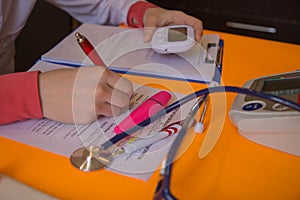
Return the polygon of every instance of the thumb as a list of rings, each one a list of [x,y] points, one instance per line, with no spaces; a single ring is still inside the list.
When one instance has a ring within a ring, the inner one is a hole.
[[[146,43],[151,41],[152,37],[158,23],[158,21],[157,17],[152,17],[145,15],[144,20],[144,42],[146,42]]]
[[[147,43],[151,41],[152,39],[152,37],[156,28],[154,27],[144,27],[144,42]]]

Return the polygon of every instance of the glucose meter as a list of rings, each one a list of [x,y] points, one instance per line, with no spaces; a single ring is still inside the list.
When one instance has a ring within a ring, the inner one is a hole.
[[[237,95],[229,113],[229,117],[238,129],[239,133],[245,137],[257,143],[279,150],[296,155],[300,156],[300,113],[280,104],[250,96],[244,95]],[[244,87],[257,91],[281,97],[300,104],[300,71],[267,76],[251,80],[245,83]]]
[[[157,28],[154,33],[151,41],[152,49],[157,52],[162,54],[177,53],[188,51],[190,49],[195,45],[194,30],[191,26],[183,25],[175,25],[173,26],[168,26]]]

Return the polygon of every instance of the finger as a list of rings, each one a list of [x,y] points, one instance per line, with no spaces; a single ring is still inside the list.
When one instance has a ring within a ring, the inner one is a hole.
[[[99,84],[98,89],[97,87],[95,98],[95,102],[96,106],[99,105],[103,104],[105,102],[118,107],[123,108],[128,107],[131,95],[128,95],[128,93],[125,93],[119,90],[113,88],[104,83],[105,84]]]
[[[144,42],[147,43],[151,41],[152,39],[152,35],[153,37],[154,31],[157,29],[154,27],[144,27]]]
[[[107,102],[115,106],[122,108],[127,108],[129,105],[130,100],[131,96],[130,94],[130,96],[126,93],[124,93],[118,90],[113,90],[113,91],[110,101]]]
[[[200,41],[203,31],[203,25],[202,21],[194,17],[184,14],[185,13],[180,13],[181,17],[176,17],[176,19],[182,19],[179,22],[179,23],[192,26],[194,30],[195,39],[198,43]]]
[[[192,16],[188,15],[181,11],[169,11],[168,10],[167,15],[169,19],[168,25],[179,25],[183,24],[187,25],[192,26],[194,30],[195,39],[198,43],[200,40],[202,35],[203,29],[203,25],[202,21]],[[165,25],[167,25],[166,23]]]
[[[144,18],[144,42],[148,42],[151,41],[153,34],[156,28],[156,27],[160,27],[168,24],[169,18],[167,13],[165,9],[159,8],[149,8],[146,12]]]
[[[199,20],[198,22],[198,20],[191,26],[193,26],[195,33],[194,31],[195,37],[195,39],[198,43],[199,42],[203,34],[203,23]]]
[[[146,43],[151,41],[152,39],[153,34],[157,26],[158,20],[158,18],[157,17],[153,17],[153,15],[148,15],[144,21],[144,42],[146,42]]]
[[[103,78],[103,83],[105,83],[112,88],[120,91],[128,95],[129,96],[131,96],[133,92],[133,87],[131,82],[127,79],[112,71],[108,70],[107,70]]]
[[[100,116],[100,115],[105,116],[116,116],[122,113],[123,109],[116,106],[110,104],[106,102],[103,103],[99,105],[97,105],[96,110],[97,115]]]

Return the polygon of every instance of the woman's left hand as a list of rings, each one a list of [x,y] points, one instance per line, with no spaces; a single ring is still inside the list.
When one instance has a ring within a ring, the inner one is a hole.
[[[144,22],[144,41],[147,42],[151,41],[152,36],[155,29],[155,27],[167,26],[170,25],[189,25],[193,27],[195,35],[195,39],[198,43],[202,35],[203,29],[203,25],[202,21],[192,16],[188,15],[181,11],[169,10],[157,7],[146,9],[143,20]]]

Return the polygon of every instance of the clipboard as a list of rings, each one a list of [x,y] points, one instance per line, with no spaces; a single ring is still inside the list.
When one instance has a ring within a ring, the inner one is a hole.
[[[190,51],[178,54],[166,55],[159,54],[153,51],[150,43],[143,43],[143,29],[134,29],[88,24],[83,24],[75,30],[49,51],[42,55],[41,60],[57,64],[61,64],[76,67],[90,65],[94,65],[87,57],[77,43],[75,37],[75,33],[79,32],[83,34],[88,38],[102,58],[107,66],[112,70],[119,73],[168,79],[190,81],[190,82],[209,83],[213,81],[219,82],[221,76],[224,42],[218,35],[214,34],[203,35],[199,45],[195,45]],[[212,56],[207,53],[211,52]]]

